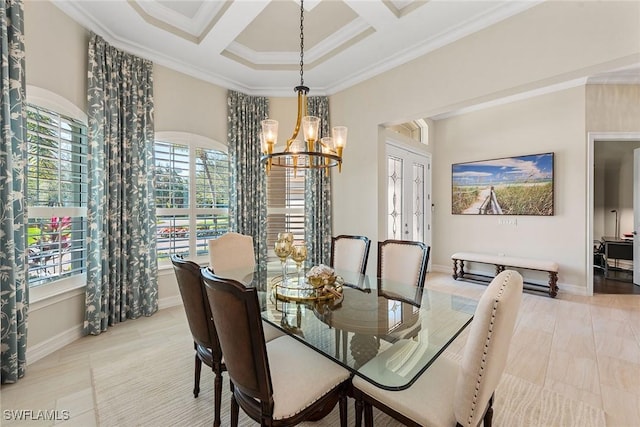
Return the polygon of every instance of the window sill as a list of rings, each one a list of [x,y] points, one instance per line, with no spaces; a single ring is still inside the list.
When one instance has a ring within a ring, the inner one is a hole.
[[[158,269],[159,275],[166,275],[168,270],[172,274],[174,273],[173,269],[173,265],[171,260],[164,262],[158,264]],[[209,264],[209,260],[208,256],[200,256],[196,258],[192,258],[188,257],[184,260],[192,261],[201,266],[202,267],[207,267]]]
[[[86,274],[81,274],[31,288],[29,288],[29,300],[30,310],[37,310],[64,300],[77,295],[84,294],[86,286]]]

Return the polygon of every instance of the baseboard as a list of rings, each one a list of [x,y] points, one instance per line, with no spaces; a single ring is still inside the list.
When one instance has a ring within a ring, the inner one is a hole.
[[[83,337],[83,325],[80,324],[40,343],[27,348],[27,365],[35,362],[66,346]],[[159,310],[179,305],[182,305],[182,300],[178,295],[173,297],[164,298],[158,301]]]
[[[27,356],[26,354],[27,365],[31,364],[66,346],[67,345],[72,343],[83,336],[83,329],[81,324],[80,324],[57,335],[48,339],[48,340],[27,348]]]
[[[158,300],[158,306],[159,310],[168,308],[180,305],[184,305],[180,296],[172,296],[170,297],[163,298]]]
[[[447,266],[443,265],[439,265],[433,264],[431,266],[431,270],[432,272],[445,273],[452,274],[452,266],[448,265]]]

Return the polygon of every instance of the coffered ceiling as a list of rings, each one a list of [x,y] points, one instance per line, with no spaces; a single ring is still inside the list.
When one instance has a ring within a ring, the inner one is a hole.
[[[54,4],[82,25],[105,38],[112,45],[171,68],[224,87],[267,96],[292,96],[294,87],[300,83],[300,0],[53,0]],[[535,6],[540,1],[382,0],[306,0],[304,4],[304,83],[311,88],[311,95],[331,94],[390,69]]]

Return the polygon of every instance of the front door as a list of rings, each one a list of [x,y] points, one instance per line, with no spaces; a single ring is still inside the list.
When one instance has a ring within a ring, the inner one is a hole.
[[[431,246],[431,159],[429,154],[423,153],[417,153],[393,144],[387,144],[387,239],[420,241]]]

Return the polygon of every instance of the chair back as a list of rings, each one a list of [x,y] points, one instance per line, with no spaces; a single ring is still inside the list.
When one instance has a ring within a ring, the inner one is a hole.
[[[378,258],[377,275],[380,281],[378,287],[379,291],[391,296],[395,295],[400,299],[410,302],[420,303],[423,288],[425,283],[427,266],[431,248],[422,242],[398,240],[386,240],[378,243]],[[407,294],[407,288],[398,285],[416,285],[416,291],[412,294]]]
[[[204,347],[211,349],[214,359],[221,360],[222,354],[215,325],[211,319],[211,311],[202,280],[201,266],[193,262],[185,260],[176,255],[172,255],[171,259],[173,264],[180,292],[190,329],[194,342]]]
[[[210,270],[203,270],[203,279],[214,322],[218,330],[221,347],[225,356],[225,362],[229,376],[234,385],[241,392],[262,402],[273,405],[273,393],[264,335],[256,287],[246,287],[237,281],[216,276]]]
[[[365,275],[370,245],[370,241],[366,236],[344,235],[340,235],[332,238],[331,255],[331,265],[334,269],[352,272],[358,272]]]
[[[242,271],[252,272],[255,267],[255,258],[253,240],[251,236],[241,234],[233,232],[228,232],[215,239],[208,240],[209,250],[209,267],[213,272],[232,271]]]
[[[488,286],[478,303],[470,328],[469,335],[466,343],[455,390],[454,409],[457,421],[462,425],[478,426],[489,402],[500,380],[505,367],[510,343],[522,297],[523,281],[522,277],[517,271],[505,270],[496,276]]]

